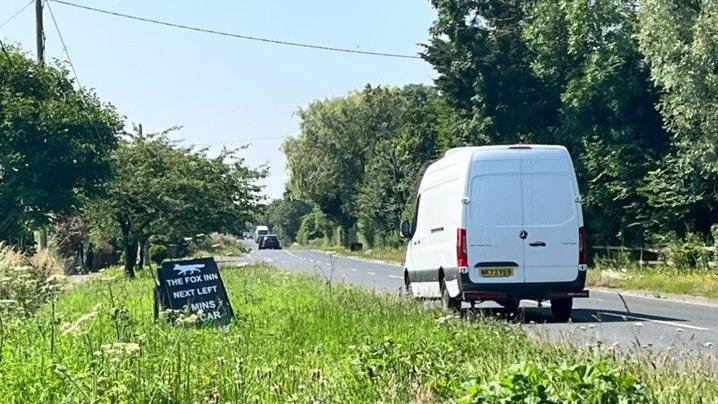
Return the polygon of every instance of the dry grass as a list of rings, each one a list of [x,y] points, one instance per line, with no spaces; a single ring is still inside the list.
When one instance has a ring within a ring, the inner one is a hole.
[[[589,286],[614,288],[619,289],[648,291],[657,295],[664,294],[675,294],[714,298],[718,298],[718,274],[714,272],[696,272],[672,270],[648,269],[636,267],[629,267],[622,270],[600,267],[589,269],[588,276]]]
[[[64,282],[61,263],[55,254],[47,250],[42,250],[33,256],[28,257],[18,250],[8,245],[0,244],[0,304],[0,315],[10,313],[17,313],[28,316],[36,311],[54,294],[58,292]]]

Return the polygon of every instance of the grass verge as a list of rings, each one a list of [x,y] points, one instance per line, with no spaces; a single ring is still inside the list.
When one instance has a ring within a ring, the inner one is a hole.
[[[315,278],[281,272],[261,265],[221,271],[238,318],[224,330],[175,325],[152,319],[151,281],[148,277],[129,280],[110,274],[62,294],[57,301],[32,318],[3,319],[0,329],[0,397],[11,402],[437,402],[452,400],[471,402],[677,402],[712,402],[718,398],[718,388],[713,375],[689,363],[681,368],[663,365],[643,356],[620,359],[609,348],[597,346],[580,348],[531,342],[516,325],[489,319],[469,322],[403,298],[340,285],[329,285]]]
[[[352,251],[341,246],[325,246],[319,243],[312,244],[299,246],[299,248],[306,248],[319,250],[327,252],[332,252],[342,256],[362,258],[367,258],[379,260],[396,265],[403,265],[406,252],[406,247],[399,247],[395,248],[389,247],[378,247],[360,251]]]
[[[668,268],[642,268],[635,266],[619,269],[598,266],[590,268],[588,272],[588,282],[589,286],[614,288],[626,290],[638,290],[650,292],[658,296],[662,294],[674,294],[713,298],[718,298],[718,274],[709,272],[702,272],[680,271]]]

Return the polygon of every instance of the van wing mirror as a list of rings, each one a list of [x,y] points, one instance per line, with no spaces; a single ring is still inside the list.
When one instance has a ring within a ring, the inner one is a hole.
[[[402,220],[400,223],[400,233],[401,237],[406,238],[410,238],[412,237],[411,230],[411,226],[410,222],[406,220]]]

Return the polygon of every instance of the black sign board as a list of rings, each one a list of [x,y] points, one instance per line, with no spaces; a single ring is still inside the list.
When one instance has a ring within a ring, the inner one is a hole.
[[[193,313],[198,313],[202,323],[219,324],[226,324],[234,315],[216,263],[212,257],[177,261],[167,261],[163,262],[158,272],[158,279],[157,296],[159,301],[165,309],[182,310],[188,310]]]

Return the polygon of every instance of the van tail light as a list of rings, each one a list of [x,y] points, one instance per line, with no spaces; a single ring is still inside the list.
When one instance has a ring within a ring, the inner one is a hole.
[[[586,236],[585,229],[582,225],[579,229],[579,265],[587,265],[587,259]]]
[[[456,244],[457,262],[457,266],[460,271],[468,268],[468,259],[466,239],[466,230],[462,228],[457,228],[457,240]]]

